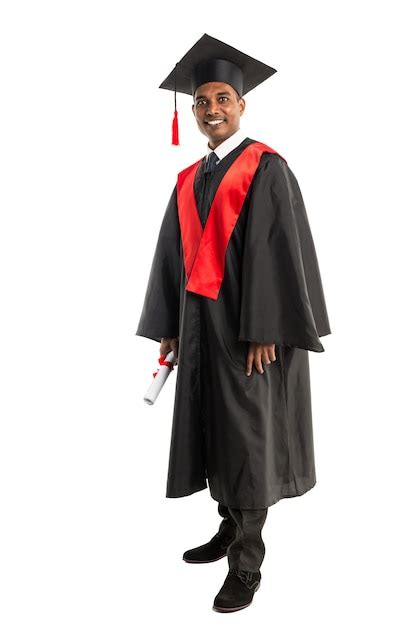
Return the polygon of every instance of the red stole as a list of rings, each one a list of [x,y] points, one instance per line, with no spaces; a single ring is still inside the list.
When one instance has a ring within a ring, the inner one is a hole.
[[[178,174],[177,189],[177,201],[185,270],[187,279],[186,290],[217,300],[224,276],[226,251],[229,241],[263,152],[278,154],[275,150],[260,142],[255,142],[247,146],[236,159],[223,177],[215,194],[204,229],[201,225],[194,192],[194,181],[201,159]]]

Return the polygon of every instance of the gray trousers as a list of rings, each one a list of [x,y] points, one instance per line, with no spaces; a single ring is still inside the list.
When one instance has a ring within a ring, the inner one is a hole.
[[[235,534],[235,538],[229,546],[227,553],[229,568],[233,568],[253,572],[259,571],[261,565],[265,554],[265,546],[261,534],[262,529],[266,520],[268,508],[248,510],[248,509],[231,508],[219,503],[218,506],[218,512],[223,518],[219,530],[227,536]]]

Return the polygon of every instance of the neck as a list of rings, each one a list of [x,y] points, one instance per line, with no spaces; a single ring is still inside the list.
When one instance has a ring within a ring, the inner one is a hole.
[[[222,139],[212,145],[210,141],[209,140],[208,145],[211,150],[215,150],[219,145],[228,139],[239,130],[239,128],[229,135],[229,136]]]

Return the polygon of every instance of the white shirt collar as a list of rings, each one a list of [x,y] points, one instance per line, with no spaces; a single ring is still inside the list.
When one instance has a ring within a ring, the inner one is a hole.
[[[208,156],[211,152],[215,152],[219,160],[216,164],[228,154],[242,142],[247,137],[243,130],[239,128],[238,130],[220,144],[213,151],[207,143],[207,151],[206,156]]]

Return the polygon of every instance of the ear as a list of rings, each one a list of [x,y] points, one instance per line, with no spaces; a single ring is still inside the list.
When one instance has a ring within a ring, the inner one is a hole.
[[[245,98],[240,98],[240,103],[239,101],[240,107],[240,115],[241,113],[241,116],[245,109],[246,103],[244,99]]]

